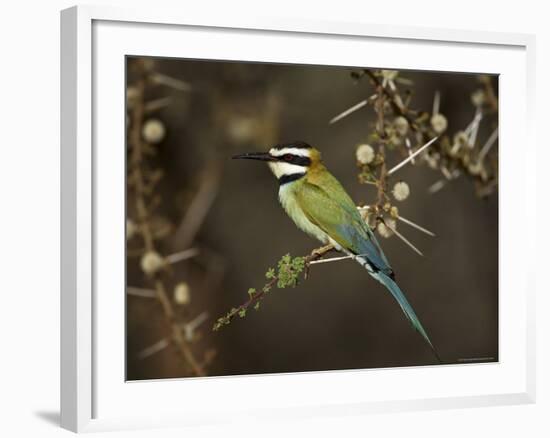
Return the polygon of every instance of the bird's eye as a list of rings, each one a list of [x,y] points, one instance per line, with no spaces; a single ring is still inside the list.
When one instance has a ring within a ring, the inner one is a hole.
[[[284,160],[287,161],[291,161],[293,158],[294,157],[290,154],[285,154],[283,157]]]

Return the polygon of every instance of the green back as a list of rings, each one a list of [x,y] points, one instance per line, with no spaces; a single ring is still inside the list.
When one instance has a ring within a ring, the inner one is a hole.
[[[304,178],[295,192],[296,199],[307,218],[320,228],[341,246],[353,254],[365,256],[371,264],[381,271],[391,276],[392,270],[371,229],[362,218],[353,201],[335,177],[328,170],[322,169],[325,171],[317,172],[310,178]]]

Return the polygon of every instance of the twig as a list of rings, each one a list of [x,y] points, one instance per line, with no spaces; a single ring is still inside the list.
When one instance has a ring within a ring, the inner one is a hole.
[[[486,75],[481,76],[481,80],[485,87],[485,92],[486,100],[488,104],[493,112],[498,112],[498,99],[496,95],[492,85],[490,76]]]
[[[386,180],[388,175],[385,160],[380,167],[380,171],[379,176],[377,183],[377,200],[376,205],[382,205],[384,201],[386,185]],[[384,157],[385,151],[382,145],[380,148],[380,152]]]
[[[250,307],[256,307],[270,289],[275,286],[278,280],[278,277],[273,277],[270,281],[263,286],[262,290],[253,294],[249,294],[249,298],[247,301],[235,308],[232,308],[226,315],[222,317],[217,320],[213,327],[213,332],[218,330],[225,325],[229,324],[234,317],[238,315],[242,315],[243,316]]]
[[[386,137],[384,127],[384,119],[385,113],[384,109],[385,97],[385,88],[383,84],[378,84],[377,89],[377,99],[374,106],[375,111],[377,115],[376,131],[380,140],[378,151],[382,161],[380,167],[379,176],[377,182],[377,205],[382,205],[385,197],[387,177],[387,169],[385,149]]]
[[[212,329],[216,331],[228,324],[238,315],[244,317],[249,308],[253,307],[258,309],[260,303],[265,297],[268,292],[275,286],[282,288],[287,286],[279,284],[281,278],[272,271],[268,277],[269,281],[258,291],[251,289],[249,291],[249,297],[247,301],[237,307],[232,308],[227,314],[217,320]],[[303,271],[304,279],[308,279],[309,268],[313,261],[318,260],[330,251],[334,250],[334,246],[330,244],[315,249],[307,256],[303,257]]]
[[[367,74],[375,86],[381,87],[384,94],[389,98],[390,104],[396,113],[404,117],[408,121],[409,125],[413,131],[418,131],[418,127],[414,120],[410,117],[409,112],[404,106],[399,104],[399,99],[395,98],[396,93],[391,91],[387,88],[382,86],[382,84],[379,79],[374,72],[369,69],[365,69],[363,73]]]

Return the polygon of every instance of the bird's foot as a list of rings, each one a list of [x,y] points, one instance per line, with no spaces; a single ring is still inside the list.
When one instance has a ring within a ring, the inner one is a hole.
[[[322,247],[314,249],[311,253],[309,262],[310,261],[318,259],[322,257],[327,253],[335,249],[333,245],[329,244]]]
[[[304,272],[304,279],[307,279],[309,275],[310,263],[311,262],[319,259],[329,252],[335,249],[332,244],[328,244],[324,246],[313,250],[312,251],[309,256],[306,257],[306,260]]]

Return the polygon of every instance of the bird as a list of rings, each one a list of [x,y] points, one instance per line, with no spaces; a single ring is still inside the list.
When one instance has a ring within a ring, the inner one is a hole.
[[[256,152],[233,155],[233,159],[257,160],[266,162],[279,183],[278,197],[283,208],[298,228],[326,245],[331,244],[335,249],[348,255],[366,269],[371,276],[386,288],[397,302],[414,329],[423,337],[441,364],[441,359],[410,303],[396,282],[395,273],[370,227],[360,214],[354,202],[340,183],[329,171],[322,160],[320,151],[302,140],[274,145],[268,152]]]

